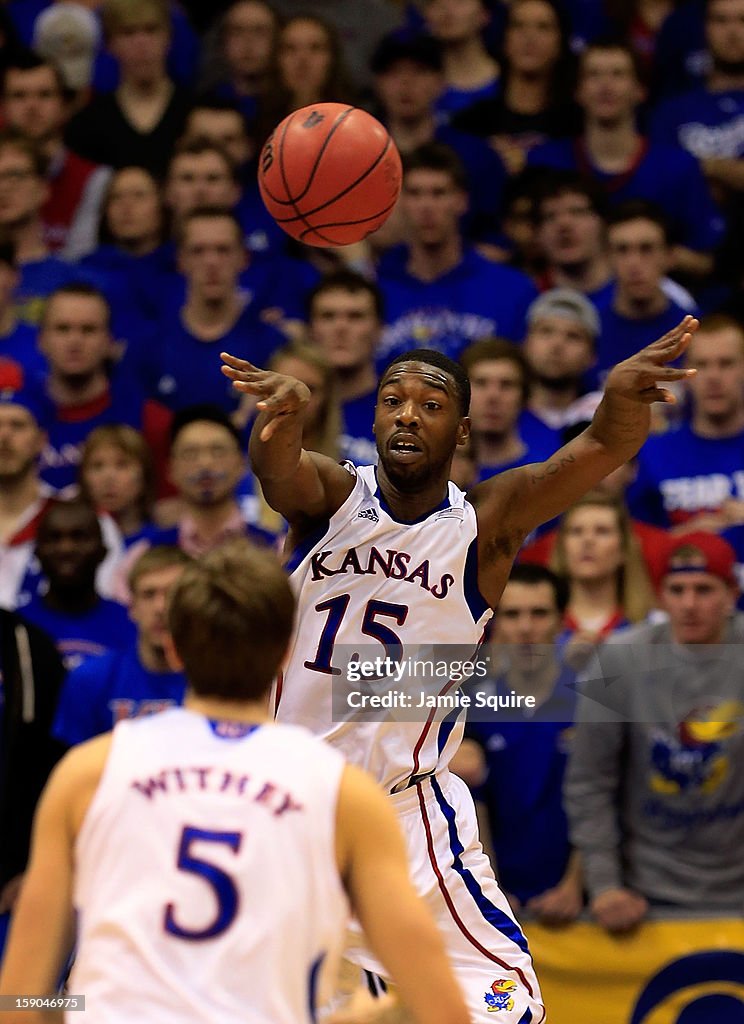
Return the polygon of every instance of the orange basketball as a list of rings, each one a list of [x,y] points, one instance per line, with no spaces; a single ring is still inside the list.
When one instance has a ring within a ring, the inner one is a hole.
[[[347,245],[361,240],[381,226],[392,210],[400,193],[402,178],[401,160],[396,147],[386,130],[377,120],[363,110],[338,103],[322,103],[296,110],[278,125],[265,144],[260,156],[258,178],[262,198],[270,214],[289,235],[307,244],[322,247]]]

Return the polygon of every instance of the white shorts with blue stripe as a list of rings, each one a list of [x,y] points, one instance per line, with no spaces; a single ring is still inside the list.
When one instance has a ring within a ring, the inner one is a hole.
[[[406,840],[413,881],[440,926],[451,961],[464,992],[474,1024],[504,1020],[512,1024],[544,1024],[546,1018],[540,990],[526,940],[494,876],[491,865],[480,844],[474,804],[468,788],[459,778],[447,772],[423,779],[405,791],[391,796]],[[385,978],[387,973],[363,945],[358,928],[353,934],[359,939],[344,955],[366,970]]]

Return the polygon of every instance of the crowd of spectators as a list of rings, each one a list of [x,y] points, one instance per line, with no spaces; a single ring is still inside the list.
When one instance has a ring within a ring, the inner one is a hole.
[[[740,595],[744,559],[744,0],[305,0],[228,0],[208,5],[152,0],[9,0],[0,6],[0,901],[0,916],[11,908],[26,855],[31,812],[46,775],[60,752],[131,715],[150,713],[182,699],[184,682],[165,659],[167,593],[185,565],[236,533],[280,549],[284,525],[266,503],[245,456],[254,407],[220,372],[220,351],[304,380],[312,394],[305,424],[305,446],[362,465],[377,459],[372,424],[379,370],[407,348],[430,347],[462,362],[472,381],[472,441],[457,457],[452,474],[463,489],[502,470],[547,458],[592,419],[608,369],[694,313],[702,323],[683,359],[698,372],[678,390],[676,404],[654,410],[653,435],[633,461],[530,539],[505,591],[489,640],[499,669],[490,686],[537,695],[537,720],[472,722],[456,765],[487,807],[495,869],[511,898],[549,921],[571,921],[585,906],[611,931],[637,925],[650,905],[744,907],[744,872],[737,842],[744,822],[744,699],[729,645],[744,642]],[[403,156],[403,193],[387,224],[362,243],[332,251],[290,242],[262,207],[257,184],[258,154],[273,125],[295,109],[328,100],[364,106],[384,122]],[[612,712],[600,715],[580,684],[605,672],[614,679]],[[661,676],[674,681],[674,693],[649,696]]]

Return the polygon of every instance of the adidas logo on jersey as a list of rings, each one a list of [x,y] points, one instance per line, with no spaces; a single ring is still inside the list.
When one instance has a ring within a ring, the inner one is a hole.
[[[357,518],[367,519],[375,523],[379,522],[379,516],[376,510],[372,507],[370,507],[359,511]]]

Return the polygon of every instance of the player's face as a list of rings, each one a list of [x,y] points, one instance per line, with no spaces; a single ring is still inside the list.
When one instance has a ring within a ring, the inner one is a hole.
[[[612,226],[608,231],[608,251],[613,273],[617,280],[619,289],[630,301],[647,302],[659,294],[662,279],[669,265],[669,251],[662,228],[651,221],[639,219]]]
[[[321,94],[330,74],[332,55],[330,41],[322,26],[311,20],[297,19],[281,31],[278,44],[277,58],[280,75],[283,82],[291,91],[303,94]]]
[[[20,149],[7,145],[0,150],[0,227],[9,228],[26,223],[37,216],[48,195],[48,186],[45,180],[38,176],[28,155]]]
[[[579,103],[589,116],[601,122],[612,122],[629,116],[643,100],[645,94],[637,79],[630,55],[620,50],[615,50],[587,52],[581,64],[577,97]]]
[[[59,88],[55,74],[50,67],[43,66],[26,70],[12,68],[7,72],[3,102],[3,107],[7,123],[28,137],[38,140],[45,140],[61,129],[65,116],[64,100]]]
[[[455,382],[444,370],[415,361],[398,363],[388,370],[381,381],[375,413],[374,429],[379,457],[388,480],[400,490],[413,492],[431,482],[432,477],[449,469],[455,447],[466,440],[468,433],[468,420],[461,417]]]
[[[83,472],[84,482],[91,500],[96,508],[114,515],[119,514],[134,507],[141,499],[144,483],[142,467],[138,461],[114,444],[99,444],[86,460]]]
[[[467,197],[456,185],[446,171],[418,169],[409,172],[405,177],[400,201],[403,214],[407,222],[411,237],[420,244],[428,246],[440,245],[450,240],[459,233],[459,222],[467,208]]]
[[[546,580],[534,583],[508,582],[499,601],[496,613],[493,643],[497,648],[504,644],[508,649],[506,653],[511,663],[525,667],[538,668],[540,658],[547,656],[553,658],[552,646],[561,629],[561,616],[556,604],[556,597],[553,587]]]
[[[242,118],[239,113],[229,110],[197,109],[190,114],[187,124],[187,137],[195,139],[205,139],[223,148],[238,167],[249,161],[251,154],[251,148]]]
[[[553,9],[542,0],[523,0],[511,6],[504,38],[504,50],[511,67],[526,73],[544,72],[552,67],[559,57],[561,43],[559,23]]]
[[[93,511],[82,507],[71,507],[57,506],[52,508],[40,524],[37,539],[36,552],[43,571],[53,585],[74,586],[88,584],[92,585],[97,567],[103,559],[105,552],[97,520]]]
[[[162,650],[168,641],[169,635],[167,617],[170,594],[184,570],[183,565],[174,565],[153,570],[140,577],[133,590],[129,613],[131,618],[138,627],[140,638],[147,646]]]
[[[577,380],[588,370],[595,360],[593,341],[585,329],[576,322],[560,316],[544,316],[530,326],[524,345],[524,352],[536,376],[540,379],[550,381]]]
[[[443,77],[440,72],[426,67],[411,59],[399,59],[390,68],[376,76],[375,87],[379,98],[388,118],[394,121],[415,122],[428,116],[432,110],[434,102],[441,93],[443,86]]]
[[[744,399],[744,339],[735,327],[725,327],[715,331],[705,331],[694,335],[687,353],[686,365],[698,369],[696,374],[687,383],[696,410],[713,419],[727,419],[741,410]]]
[[[313,344],[317,345],[331,365],[338,371],[349,371],[367,365],[372,358],[380,333],[380,323],[377,316],[373,296],[365,290],[353,292],[339,289],[320,293],[313,302],[310,319],[310,334]]]
[[[158,188],[154,180],[144,169],[131,167],[117,173],[108,194],[106,212],[108,227],[113,237],[124,242],[134,242],[152,236],[157,239],[160,231],[162,218]]]
[[[264,75],[268,69],[275,37],[275,20],[267,6],[263,3],[246,0],[234,5],[226,16],[223,25],[223,53],[232,75],[252,77]]]
[[[170,33],[167,26],[154,19],[135,22],[124,26],[109,39],[108,48],[118,62],[122,79],[147,82],[158,78],[165,74],[166,57],[170,43]]]
[[[83,377],[97,372],[112,354],[112,341],[109,330],[107,309],[102,301],[94,296],[60,294],[50,299],[46,309],[40,335],[40,346],[45,354],[53,371],[63,377]]]
[[[744,0],[710,0],[707,6],[706,19],[706,37],[709,50],[715,63],[734,67],[744,65]]]
[[[471,386],[471,402],[470,415],[473,433],[499,435],[506,434],[513,429],[524,406],[522,373],[520,367],[510,359],[496,359],[479,361],[469,371]]]
[[[246,264],[246,255],[242,240],[239,236],[236,224],[230,218],[194,218],[186,227],[179,251],[179,265],[187,280],[188,287],[206,301],[223,299],[230,295],[237,286],[238,279]]]
[[[176,218],[180,218],[194,209],[203,206],[226,208],[231,209],[239,200],[239,192],[224,158],[218,151],[207,151],[196,154],[185,153],[175,157],[170,168],[165,193],[166,203]]]
[[[563,531],[563,542],[568,575],[573,579],[591,581],[601,580],[613,576],[624,562],[622,536],[615,511],[609,507],[586,505],[569,512]]]
[[[426,20],[431,34],[446,44],[471,38],[478,35],[488,22],[488,14],[481,0],[430,0],[425,10]]]
[[[39,428],[32,414],[21,406],[2,403],[0,407],[0,484],[9,485],[12,481],[24,479],[33,469],[44,445],[45,435]]]
[[[689,644],[720,642],[728,619],[734,608],[736,596],[734,590],[719,578],[703,571],[683,572],[664,576],[660,593],[662,609],[669,615],[673,636],[678,643]]]
[[[593,209],[589,198],[583,195],[570,193],[543,200],[541,204],[541,222],[538,232],[538,241],[549,263],[559,267],[576,265],[596,258],[601,254],[603,246],[603,221]]]
[[[207,421],[195,421],[181,430],[176,439],[171,452],[171,477],[180,494],[190,503],[199,506],[211,506],[221,504],[232,497],[245,468],[242,455],[232,435],[220,424]]]

